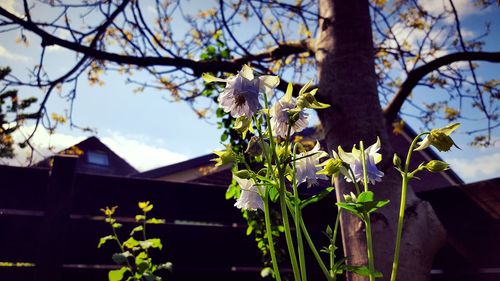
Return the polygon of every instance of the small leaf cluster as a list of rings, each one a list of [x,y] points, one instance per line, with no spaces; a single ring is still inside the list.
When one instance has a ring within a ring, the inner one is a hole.
[[[135,216],[135,220],[139,225],[133,228],[129,235],[128,239],[122,242],[118,236],[117,231],[123,227],[114,216],[118,206],[110,207],[106,207],[101,210],[105,217],[105,222],[111,226],[112,234],[106,236],[101,238],[97,247],[100,248],[109,241],[115,241],[118,246],[120,251],[112,255],[112,260],[121,267],[108,273],[108,280],[113,281],[130,280],[153,281],[159,281],[164,280],[156,272],[163,270],[171,271],[172,267],[172,263],[168,262],[160,264],[153,262],[150,251],[155,250],[162,250],[163,246],[162,241],[158,238],[148,238],[146,234],[146,226],[150,224],[164,224],[165,220],[156,218],[148,218],[147,214],[153,209],[153,205],[148,201],[137,203],[141,213]]]

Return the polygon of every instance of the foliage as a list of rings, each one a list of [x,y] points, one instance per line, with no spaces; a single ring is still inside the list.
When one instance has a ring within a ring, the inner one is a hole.
[[[28,31],[40,39],[40,59],[35,59],[28,76],[13,77],[7,81],[9,86],[26,86],[39,88],[44,98],[39,102],[38,118],[50,119],[51,112],[45,108],[49,96],[58,93],[69,101],[69,125],[76,126],[71,119],[71,106],[78,93],[78,80],[85,77],[91,85],[104,85],[105,74],[116,73],[124,75],[126,81],[135,87],[134,92],[156,89],[168,93],[173,101],[186,101],[201,118],[210,117],[214,106],[213,89],[197,79],[205,72],[215,75],[239,70],[243,64],[251,63],[259,72],[297,81],[296,90],[316,75],[316,38],[322,29],[318,12],[320,4],[326,0],[308,0],[281,2],[263,0],[241,1],[225,1],[193,7],[192,3],[184,1],[89,1],[77,4],[55,1],[26,1],[25,9],[14,10],[0,6],[0,32],[16,35],[17,43],[34,48],[27,35]],[[372,26],[378,89],[386,114],[388,125],[400,117],[420,119],[427,127],[440,123],[460,120],[472,124],[475,129],[468,130],[474,145],[487,146],[492,144],[492,131],[500,126],[498,101],[500,97],[498,78],[482,72],[485,62],[500,62],[499,52],[489,52],[486,44],[492,23],[484,22],[484,28],[472,31],[462,18],[475,11],[486,11],[498,2],[493,0],[477,1],[392,1],[370,0],[369,5]],[[74,61],[68,61],[68,70],[62,74],[53,68],[47,54],[50,47],[60,47],[75,54]],[[429,92],[439,93],[432,102],[422,101],[413,90],[417,86]],[[148,73],[150,80],[137,79],[137,73]],[[283,82],[278,88],[285,92],[287,83]],[[486,121],[480,126],[472,120]],[[37,9],[49,11],[40,14]]]
[[[100,238],[97,248],[100,248],[109,241],[115,241],[118,246],[120,251],[112,256],[113,261],[120,266],[120,268],[109,272],[108,277],[109,281],[131,280],[156,281],[164,280],[157,274],[163,270],[172,271],[172,263],[168,262],[160,264],[156,264],[152,258],[152,251],[157,250],[162,250],[163,246],[162,241],[158,238],[147,238],[146,227],[151,224],[165,224],[164,219],[149,218],[148,213],[153,209],[153,205],[148,201],[138,203],[138,207],[142,212],[134,217],[138,225],[132,229],[127,240],[121,240],[116,232],[123,226],[114,216],[118,206],[101,209],[105,216],[105,222],[110,225],[113,234]]]
[[[12,134],[19,129],[26,119],[31,118],[37,118],[37,114],[33,114],[25,112],[31,105],[37,101],[37,99],[33,97],[23,99],[19,98],[17,89],[8,89],[7,85],[1,85],[0,92],[0,158],[14,158],[14,146],[15,142]],[[0,81],[4,84],[4,81],[11,72],[10,67],[2,67],[0,70]],[[26,144],[22,143],[17,144],[22,147]]]
[[[316,89],[309,90],[309,83],[301,88],[296,98],[293,98],[293,86],[289,86],[284,96],[273,104],[269,103],[267,96],[271,94],[278,83],[277,78],[264,75],[255,76],[251,67],[245,66],[235,75],[223,80],[206,73],[203,77],[207,83],[224,82],[226,86],[218,99],[221,108],[236,120],[243,120],[245,130],[238,130],[242,134],[252,134],[248,146],[255,145],[261,149],[236,149],[231,145],[225,145],[225,150],[216,152],[217,158],[213,161],[226,164],[233,162],[233,182],[226,193],[226,198],[236,198],[235,206],[243,211],[249,222],[247,234],[255,230],[258,247],[265,253],[269,252],[272,267],[264,268],[262,275],[271,274],[277,280],[283,280],[280,270],[284,265],[277,255],[280,251],[275,242],[279,238],[275,223],[271,218],[272,212],[278,212],[282,221],[277,230],[283,229],[294,281],[307,280],[307,274],[304,245],[308,245],[326,280],[337,280],[337,275],[348,272],[367,277],[371,280],[382,277],[382,273],[375,269],[370,215],[390,203],[389,200],[375,200],[375,189],[369,190],[369,185],[381,182],[384,175],[376,166],[382,159],[379,151],[381,147],[380,140],[365,149],[362,141],[349,152],[345,152],[341,147],[329,154],[321,150],[319,142],[311,149],[307,149],[298,142],[291,141],[294,132],[299,132],[307,126],[307,109],[324,109],[330,106],[319,102],[315,98]],[[311,238],[302,215],[303,209],[327,197],[334,188],[330,186],[307,198],[301,198],[298,187],[317,185],[319,179],[333,178],[340,175],[354,184],[356,192],[344,195],[344,200],[336,203],[339,208],[334,229],[327,225],[326,234],[331,243],[320,251],[328,255],[329,260],[328,267],[324,261]],[[434,160],[420,164],[414,171],[409,170],[412,152],[432,146],[447,152],[455,143],[449,135],[461,124],[451,124],[447,126],[420,134],[411,143],[403,167],[399,156],[394,155],[393,162],[402,177],[402,188],[395,250],[391,280],[396,280],[406,204],[406,195],[409,181],[420,171],[441,172],[448,169],[448,164],[442,161]],[[365,228],[367,247],[368,265],[353,265],[349,263],[349,257],[337,257],[336,246],[338,228],[341,212],[347,212],[359,218]],[[261,96],[265,103],[251,106],[252,101]],[[262,216],[252,219],[248,219],[252,213],[265,215],[262,223]],[[277,203],[276,211],[270,208],[272,201]],[[296,236],[292,237],[292,227]]]

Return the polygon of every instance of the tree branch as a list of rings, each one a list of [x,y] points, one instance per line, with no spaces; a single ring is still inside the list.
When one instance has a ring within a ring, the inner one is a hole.
[[[443,66],[460,61],[475,61],[500,62],[500,52],[458,52],[443,56],[410,71],[406,79],[401,86],[399,90],[384,110],[385,119],[388,124],[395,120],[403,104],[419,81],[425,76],[435,70]]]
[[[234,73],[241,69],[242,66],[250,62],[267,59],[274,60],[291,55],[309,51],[313,53],[312,43],[308,40],[289,43],[291,44],[284,43],[268,51],[258,54],[240,58],[229,61],[199,61],[177,57],[176,58],[147,56],[139,57],[106,52],[99,50],[74,42],[62,39],[53,35],[38,27],[35,23],[26,21],[12,14],[0,7],[0,15],[5,17],[17,24],[41,37],[44,46],[53,45],[58,45],[65,48],[91,57],[98,60],[113,62],[120,64],[127,64],[145,67],[150,66],[170,66],[180,68],[187,68],[193,71],[193,75],[198,77],[205,72],[214,72],[221,71]]]

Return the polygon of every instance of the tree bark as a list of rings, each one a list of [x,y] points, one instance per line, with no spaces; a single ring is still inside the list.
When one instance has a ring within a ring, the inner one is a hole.
[[[369,186],[374,192],[377,199],[390,199],[391,203],[372,216],[372,220],[376,268],[384,274],[383,280],[389,280],[394,252],[400,197],[401,178],[392,166],[392,149],[377,91],[377,84],[374,65],[374,52],[368,0],[320,0],[320,12],[319,31],[316,49],[316,56],[318,64],[319,94],[322,101],[330,104],[331,108],[318,112],[325,134],[325,139],[330,151],[340,145],[346,150],[350,150],[352,145],[364,141],[366,147],[375,142],[378,135],[382,143],[383,161],[378,165],[385,174],[381,183]],[[444,241],[445,232],[434,212],[428,203],[418,199],[410,188],[407,200],[407,207],[398,274],[398,280],[412,281],[417,280],[428,280],[433,257]],[[355,217],[344,212],[341,218],[342,239],[345,253],[349,264],[358,265],[367,265],[365,232],[362,222]],[[337,179],[337,200],[343,200],[343,195],[353,191],[352,184],[346,184],[343,179]],[[364,280],[366,279],[351,273],[348,280]]]

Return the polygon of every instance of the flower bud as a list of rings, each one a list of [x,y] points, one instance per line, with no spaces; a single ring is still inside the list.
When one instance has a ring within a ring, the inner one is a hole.
[[[302,94],[301,96],[297,97],[296,102],[296,104],[297,108],[302,109],[307,108],[309,105],[310,104]]]
[[[351,194],[345,194],[343,195],[344,197],[345,202],[350,203],[355,203],[357,200],[356,195],[352,192],[349,193]]]
[[[233,163],[235,159],[232,149],[231,145],[226,145],[226,149],[221,151],[214,151],[214,155],[215,153],[218,157],[211,160],[212,161],[216,162],[215,166],[217,167],[220,166],[227,164]]]
[[[320,165],[325,167],[321,170],[316,173],[318,174],[323,174],[329,176],[335,175],[340,171],[343,166],[343,162],[338,158],[330,158]]]
[[[300,111],[296,112],[298,111],[289,111],[288,113],[288,117],[290,124],[294,124],[298,119],[299,121],[300,115]]]
[[[234,172],[234,175],[238,177],[238,178],[245,179],[249,179],[251,174],[250,173],[248,170],[244,169],[242,170],[241,170]]]
[[[429,140],[433,146],[437,148],[440,151],[449,151],[450,149],[454,144],[454,142],[451,137],[450,137],[444,133],[437,130],[432,130],[429,136]]]
[[[394,154],[393,159],[393,163],[395,167],[400,168],[401,166],[401,160],[399,156],[395,153]]]
[[[255,157],[260,155],[263,153],[263,149],[260,143],[260,138],[257,136],[252,136],[249,142],[245,151],[249,156]]]
[[[449,169],[449,164],[448,164],[445,162],[437,160],[430,160],[424,167],[425,169],[431,172],[441,172],[446,170]]]

